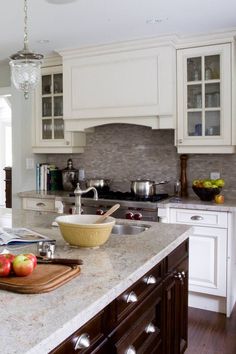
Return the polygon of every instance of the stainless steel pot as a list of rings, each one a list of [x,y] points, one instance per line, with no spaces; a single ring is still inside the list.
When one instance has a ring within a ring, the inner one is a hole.
[[[156,186],[160,185],[161,184],[165,184],[169,182],[166,180],[159,182],[157,182],[149,180],[134,180],[132,181],[131,182],[131,192],[135,194],[136,196],[141,197],[149,197],[157,194],[158,192]]]
[[[86,181],[86,185],[87,189],[89,187],[96,187],[94,188],[109,190],[110,186],[110,181],[109,179],[97,178],[93,178],[91,179],[87,179]]]

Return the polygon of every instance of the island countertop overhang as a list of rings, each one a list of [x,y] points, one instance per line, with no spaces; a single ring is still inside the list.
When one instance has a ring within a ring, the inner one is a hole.
[[[72,258],[81,258],[84,262],[80,276],[58,289],[50,293],[34,295],[22,295],[1,291],[0,306],[4,324],[4,340],[0,342],[0,347],[6,353],[18,352],[20,346],[25,353],[47,353],[81,326],[112,301],[172,251],[189,236],[190,227],[183,225],[170,225],[150,222],[151,228],[142,234],[129,236],[112,235],[105,245],[97,249],[75,249],[67,246],[60,235],[59,230],[50,226],[55,216],[51,214],[41,214],[37,212],[13,211],[12,219],[14,226],[23,226],[31,228],[57,240],[56,256]],[[2,211],[0,215],[0,223],[11,223],[11,213]],[[16,332],[19,339],[14,344],[10,338]],[[33,252],[36,246],[31,246],[27,248]],[[11,323],[8,318],[13,318]]]

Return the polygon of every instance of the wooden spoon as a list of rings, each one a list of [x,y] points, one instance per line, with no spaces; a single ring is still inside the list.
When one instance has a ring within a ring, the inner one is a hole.
[[[109,216],[117,210],[120,206],[120,204],[116,204],[113,206],[97,219],[94,223],[96,224],[101,223]]]

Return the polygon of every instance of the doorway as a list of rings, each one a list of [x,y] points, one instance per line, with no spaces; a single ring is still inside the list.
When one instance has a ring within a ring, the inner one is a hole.
[[[0,140],[1,144],[0,155],[0,207],[5,207],[5,200],[6,202],[5,193],[6,186],[5,183],[5,174],[4,167],[12,167],[12,118],[11,101],[11,97],[10,88],[5,88],[1,87],[0,90]]]

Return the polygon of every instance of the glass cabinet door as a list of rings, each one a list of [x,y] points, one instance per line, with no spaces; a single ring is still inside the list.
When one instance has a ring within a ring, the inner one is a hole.
[[[221,88],[220,65],[220,54],[215,55],[206,55],[188,58],[187,59],[187,98],[186,102],[187,122],[187,136],[196,136],[204,137],[217,136],[221,135]]]
[[[64,139],[64,131],[63,108],[63,80],[62,73],[51,74],[43,75],[42,78],[42,93],[41,91],[42,99],[41,113],[42,121],[42,139],[45,140]]]

